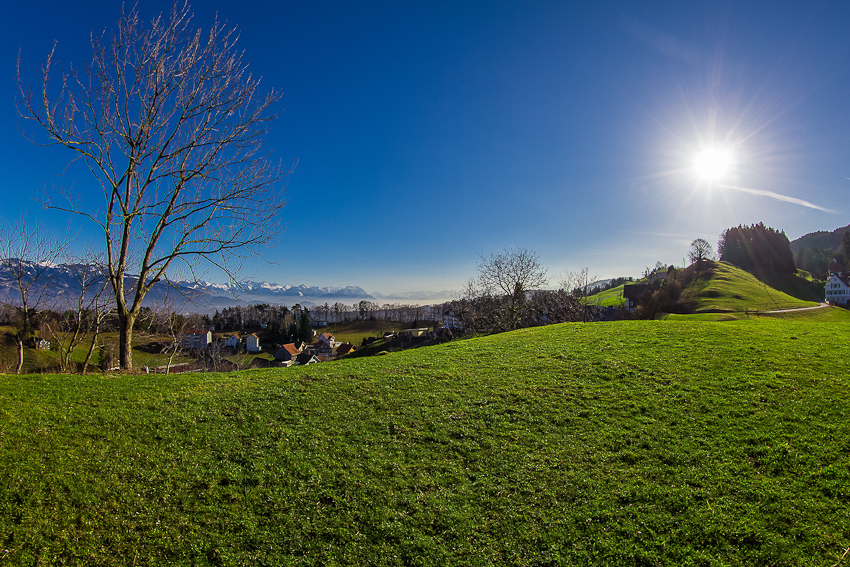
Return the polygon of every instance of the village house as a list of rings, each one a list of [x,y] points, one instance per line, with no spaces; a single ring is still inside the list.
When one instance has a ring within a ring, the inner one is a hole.
[[[321,342],[315,345],[314,352],[317,356],[326,357],[333,357],[335,352],[334,347],[330,344],[326,342]]]
[[[212,341],[212,334],[210,330],[194,329],[189,329],[180,335],[180,346],[183,348],[197,350],[206,350]]]
[[[303,365],[319,363],[320,361],[318,357],[306,351],[304,351],[297,356],[296,361],[298,365]]]
[[[642,295],[650,290],[650,286],[646,284],[625,284],[623,291],[623,297],[625,301],[625,307],[628,312],[633,312],[637,306]]]
[[[303,350],[293,343],[289,343],[281,346],[274,355],[276,361],[283,362],[290,362],[295,360],[302,351]]]
[[[252,333],[253,334],[247,336],[245,340],[246,342],[246,349],[248,353],[257,353],[261,352],[260,339],[256,334]]]
[[[656,269],[651,272],[648,279],[650,283],[656,282],[657,281],[662,283],[666,282],[668,274],[668,268],[659,268],[661,269]]]
[[[428,333],[428,328],[418,328],[416,329],[408,329],[400,331],[398,334],[399,337],[419,337],[423,336]]]
[[[355,346],[349,342],[346,342],[339,346],[336,351],[336,357],[340,357],[356,350]]]
[[[850,278],[845,274],[834,272],[829,275],[830,277],[825,286],[825,298],[826,302],[846,306],[850,300]]]
[[[230,348],[234,350],[238,350],[241,346],[242,340],[238,333],[234,333],[228,337],[224,341],[224,346]]]

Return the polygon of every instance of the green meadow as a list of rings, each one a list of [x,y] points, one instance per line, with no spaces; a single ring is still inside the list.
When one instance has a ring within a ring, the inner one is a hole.
[[[849,322],[763,318],[720,322],[679,320],[553,325],[373,357],[284,369],[176,376],[0,376],[0,564],[22,565],[836,565],[850,544]]]

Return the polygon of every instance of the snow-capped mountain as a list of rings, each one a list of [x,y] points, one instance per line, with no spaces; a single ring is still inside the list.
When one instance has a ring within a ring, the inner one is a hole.
[[[328,286],[282,285],[276,283],[248,281],[224,284],[190,281],[179,281],[170,286],[164,282],[156,283],[145,299],[145,304],[151,306],[168,301],[177,309],[185,308],[203,312],[239,304],[260,303],[291,305],[298,303],[305,306],[319,304],[340,302],[348,304],[364,300],[374,301],[374,297],[358,286],[332,287]],[[81,290],[81,274],[91,272],[95,267],[78,264],[63,264],[52,266],[39,265],[21,260],[18,264],[26,282],[37,277],[29,292],[31,298],[43,296],[46,304],[79,297]],[[20,296],[16,279],[6,263],[0,265],[0,302],[20,302]],[[136,282],[136,277],[127,276],[127,288]]]

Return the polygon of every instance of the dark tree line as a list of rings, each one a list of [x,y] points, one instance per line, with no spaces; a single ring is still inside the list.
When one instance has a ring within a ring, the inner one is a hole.
[[[840,255],[833,249],[807,248],[798,251],[795,257],[795,263],[799,269],[807,271],[814,277],[820,279],[827,279],[829,264],[835,261]]]
[[[749,271],[760,273],[774,272],[790,274],[796,273],[796,267],[788,239],[784,232],[765,226],[762,222],[751,226],[741,225],[725,230],[721,235],[718,247],[721,261],[725,261]]]

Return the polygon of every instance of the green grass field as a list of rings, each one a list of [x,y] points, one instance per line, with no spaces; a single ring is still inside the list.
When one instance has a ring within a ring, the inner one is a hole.
[[[302,367],[215,375],[147,376],[0,376],[0,563],[20,565],[836,565],[850,544],[849,323],[766,319],[719,322],[657,321],[553,325],[369,358]]]

